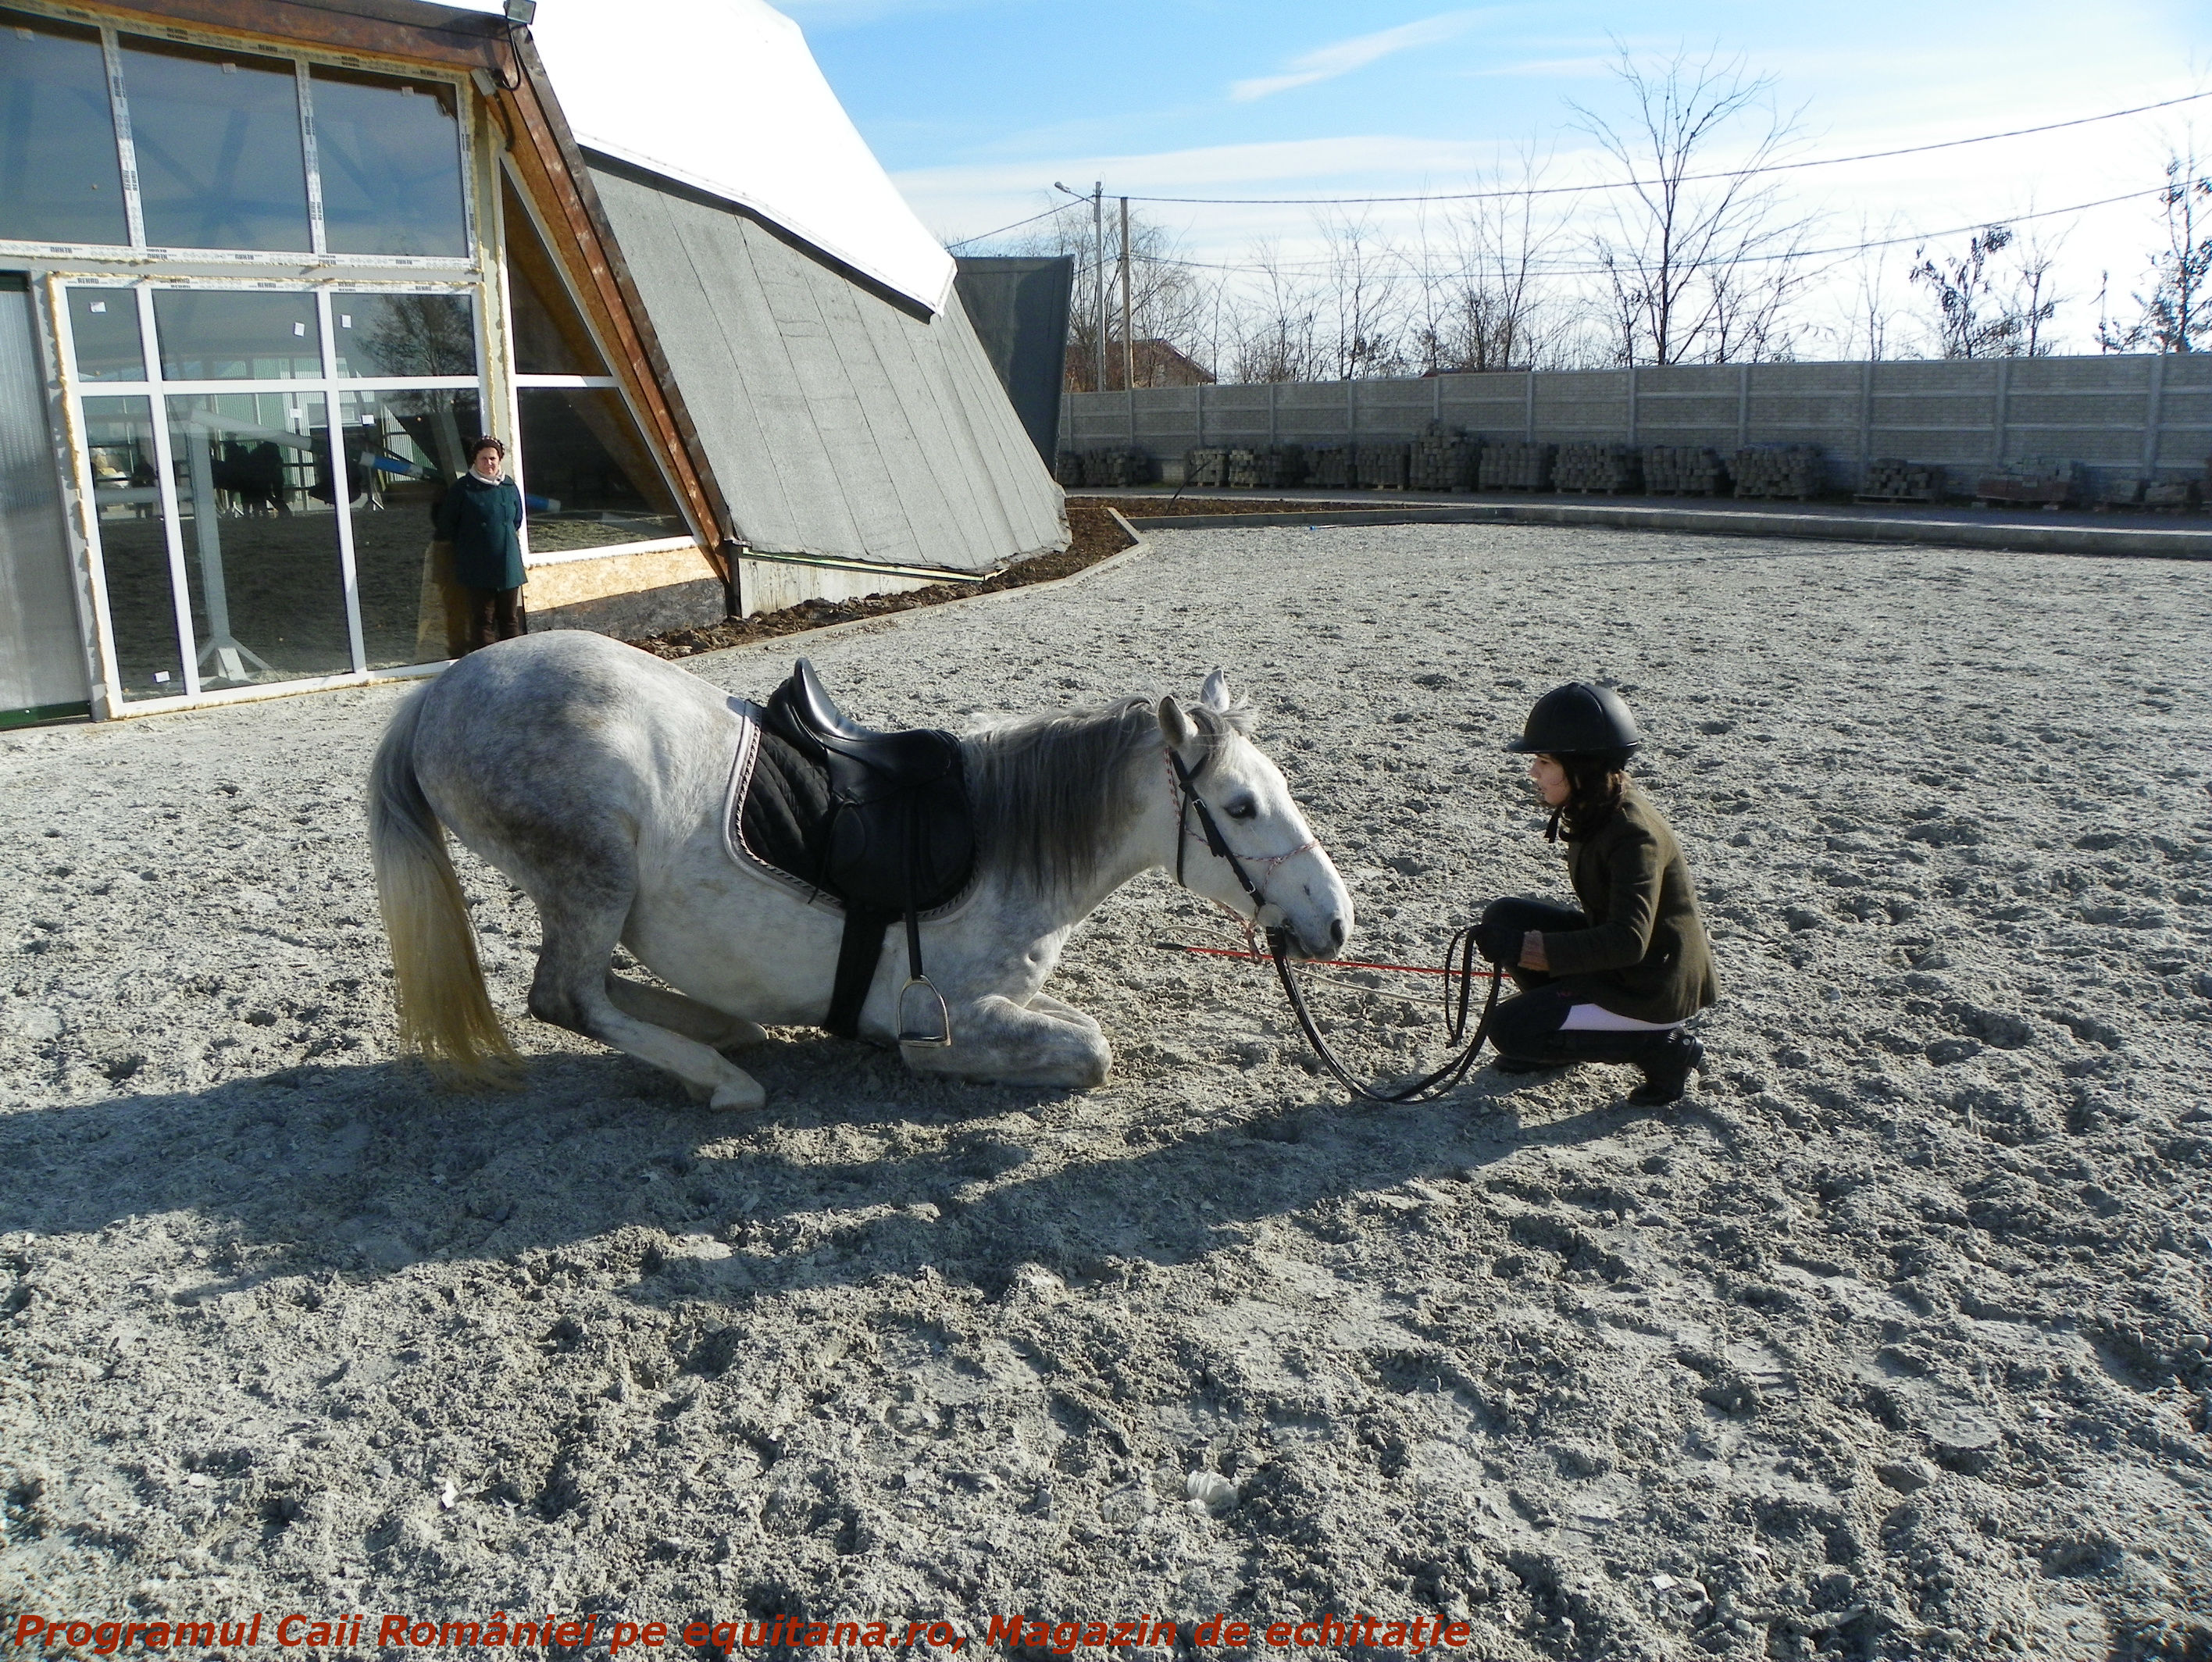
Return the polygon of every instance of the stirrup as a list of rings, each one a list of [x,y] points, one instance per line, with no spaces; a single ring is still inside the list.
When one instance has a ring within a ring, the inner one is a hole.
[[[926,976],[915,976],[906,980],[900,991],[895,1009],[898,1044],[939,1048],[950,1047],[953,1042],[949,1011],[946,1003]],[[915,999],[916,992],[926,996],[926,1001]]]

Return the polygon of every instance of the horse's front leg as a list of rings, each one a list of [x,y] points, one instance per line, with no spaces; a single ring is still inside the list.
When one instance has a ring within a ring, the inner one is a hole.
[[[953,1042],[950,1047],[902,1046],[907,1065],[918,1072],[945,1074],[1007,1084],[1086,1089],[1102,1083],[1110,1067],[1113,1052],[1095,1022],[1056,1001],[1042,1000],[1054,1010],[1025,1008],[1000,995],[992,995],[955,1007],[951,1012]]]
[[[1103,1032],[1100,1023],[1089,1014],[1040,991],[1031,996],[1027,1004],[1028,1010],[1081,1027],[1094,1034]]]

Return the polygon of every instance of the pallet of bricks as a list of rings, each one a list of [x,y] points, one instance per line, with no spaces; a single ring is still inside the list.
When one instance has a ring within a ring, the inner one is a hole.
[[[1404,490],[1407,481],[1409,446],[1402,441],[1364,441],[1353,446],[1353,483],[1359,488]]]
[[[1462,430],[1433,422],[1423,434],[1410,441],[1407,483],[1413,489],[1430,491],[1468,491],[1474,489],[1481,443]]]
[[[1304,479],[1304,452],[1301,446],[1279,445],[1229,451],[1227,457],[1226,484],[1233,488],[1272,488],[1300,484]]]
[[[1941,466],[1912,464],[1901,459],[1887,458],[1869,462],[1855,500],[1861,503],[1935,503],[1942,498],[1945,475]]]
[[[1085,482],[1091,486],[1127,486],[1151,482],[1154,477],[1153,461],[1148,452],[1140,449],[1117,447],[1091,450],[1084,454]]]
[[[1553,463],[1553,484],[1559,492],[1583,494],[1633,494],[1642,488],[1641,462],[1634,448],[1625,444],[1576,442],[1562,445]]]
[[[1720,494],[1727,482],[1727,470],[1717,452],[1709,447],[1682,446],[1655,446],[1645,448],[1644,460],[1644,489],[1650,494],[1714,496]]]
[[[1324,444],[1309,446],[1305,452],[1307,472],[1306,483],[1313,487],[1328,488],[1349,488],[1353,482],[1355,464],[1352,446],[1340,444]]]
[[[1551,488],[1556,446],[1549,443],[1505,441],[1484,444],[1476,470],[1480,489],[1540,492]]]
[[[2029,458],[2006,466],[1998,473],[1983,476],[1975,482],[1974,494],[1978,506],[2036,506],[2051,508],[2075,506],[2081,499],[2085,470],[2077,462]]]
[[[1819,446],[1805,445],[1766,445],[1740,449],[1734,452],[1731,466],[1735,496],[1810,500],[1822,494],[1826,482],[1825,464]]]
[[[2201,503],[2197,482],[2190,479],[2161,481],[2124,476],[2106,478],[2099,487],[2094,506],[2101,512],[2121,506],[2167,513],[2196,512]]]
[[[1185,452],[1183,485],[1191,488],[1219,488],[1227,485],[1230,451],[1221,448],[1193,448]]]

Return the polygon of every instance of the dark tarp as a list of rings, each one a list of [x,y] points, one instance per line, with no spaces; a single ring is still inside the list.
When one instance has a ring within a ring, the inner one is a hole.
[[[1054,462],[1058,434],[1074,265],[1073,257],[1051,258],[961,258],[957,262],[956,291],[1032,443],[1048,466]]]

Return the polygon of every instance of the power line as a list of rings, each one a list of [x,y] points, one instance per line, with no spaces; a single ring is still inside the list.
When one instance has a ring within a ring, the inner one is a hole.
[[[945,245],[947,252],[996,236],[1064,211],[1078,203],[1058,203],[1041,212],[992,231],[960,240]]]
[[[1674,184],[1740,179],[1758,175],[1905,156],[2064,130],[2165,109],[2212,97],[2212,89],[2101,114],[1973,136],[1845,156],[1819,158],[1681,177]],[[1448,193],[1358,197],[1316,197],[1286,198],[1203,198],[1158,196],[1130,196],[1131,202],[1194,205],[1352,205],[1505,199],[1528,197],[1572,195],[1665,185],[1669,180],[1632,179],[1579,185]]]
[[[1955,227],[1869,240],[1837,247],[1732,258],[1726,263],[1734,265],[1832,258],[1983,230],[1992,225],[2008,225],[2088,211],[2094,209],[2164,195],[2169,187],[2163,185],[2079,204],[2022,214],[2000,215]],[[1256,262],[1229,264],[1152,256],[1149,263],[1233,273],[1265,269]],[[1531,262],[1525,268],[1529,273],[1553,276],[1601,276],[1606,268],[1594,265],[1560,265]],[[1280,263],[1271,269],[1290,272],[1328,270],[1337,262],[1324,259]],[[1416,277],[1429,280],[1457,274],[1417,273]]]

